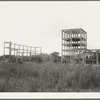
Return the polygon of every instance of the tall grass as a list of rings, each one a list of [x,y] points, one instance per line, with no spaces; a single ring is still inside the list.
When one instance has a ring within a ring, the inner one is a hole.
[[[100,91],[100,66],[92,66],[74,65],[62,64],[54,63],[50,62],[44,63],[39,64],[34,62],[29,62],[21,64],[15,63],[6,63],[0,62],[0,92],[37,92],[68,92],[89,91]]]

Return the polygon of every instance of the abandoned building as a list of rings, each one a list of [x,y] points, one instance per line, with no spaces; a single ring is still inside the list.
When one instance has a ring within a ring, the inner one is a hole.
[[[62,30],[62,49],[61,54],[62,56],[61,61],[67,63],[74,63],[79,64],[77,63],[81,64],[79,63],[84,64],[94,64],[99,65],[100,63],[100,49],[87,49],[87,32],[86,32],[81,28],[78,28],[74,29],[68,29]]]
[[[16,61],[20,58],[22,61],[24,57],[25,59],[25,57],[30,60],[31,57],[35,55],[38,55],[42,53],[42,48],[40,47],[34,47],[23,45],[17,44],[10,42],[4,42],[4,53],[3,56],[5,60],[7,58],[8,59],[9,57],[9,61],[12,57],[16,58]]]
[[[100,49],[87,49],[87,32],[86,32],[81,28],[77,28],[75,29],[68,29],[62,30],[62,42],[61,40],[62,44],[61,57],[61,62],[64,63],[82,64],[89,64],[100,65]],[[17,44],[10,42],[4,42],[4,51],[3,58],[6,59],[6,58],[10,60],[12,58],[13,60],[13,57],[16,58],[15,61],[18,61],[19,57],[23,62],[23,59],[27,58],[30,62],[30,60],[34,55],[38,55],[42,53],[42,48],[40,47],[34,47],[23,45]]]

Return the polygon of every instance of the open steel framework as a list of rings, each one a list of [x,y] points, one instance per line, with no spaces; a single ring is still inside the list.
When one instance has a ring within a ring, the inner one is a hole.
[[[87,49],[87,32],[86,32],[81,28],[77,28],[75,29],[68,29],[62,30],[62,56],[61,61],[64,62],[71,63],[75,62],[76,63],[80,62],[84,64],[91,64],[89,63],[94,64],[98,64],[96,65],[100,64],[100,50],[98,49]]]
[[[4,42],[4,55],[3,53],[4,57],[7,55],[10,57],[12,55],[16,56],[17,57],[22,57],[26,56],[29,57],[34,55],[38,55],[38,54],[42,53],[42,48],[40,47],[34,47],[23,45],[17,44],[10,42]]]

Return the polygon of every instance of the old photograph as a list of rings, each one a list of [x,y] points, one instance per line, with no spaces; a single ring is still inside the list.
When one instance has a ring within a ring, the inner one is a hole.
[[[100,34],[100,1],[4,1],[0,1],[0,92],[58,92],[100,92]]]

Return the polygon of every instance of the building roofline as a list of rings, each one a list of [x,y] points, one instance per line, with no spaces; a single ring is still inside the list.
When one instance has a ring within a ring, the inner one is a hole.
[[[86,33],[88,33],[81,28],[73,28],[71,29],[64,29],[61,31],[72,30],[78,30],[79,29]]]

